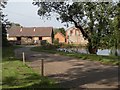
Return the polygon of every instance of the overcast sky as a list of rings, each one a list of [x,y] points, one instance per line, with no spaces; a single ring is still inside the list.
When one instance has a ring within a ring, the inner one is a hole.
[[[19,24],[25,27],[36,27],[34,26],[43,27],[47,27],[51,26],[55,28],[59,28],[61,27],[68,28],[63,25],[65,24],[61,24],[63,23],[57,21],[55,17],[56,16],[52,16],[51,20],[41,19],[40,18],[39,14],[38,16],[37,13],[38,7],[33,5],[32,2],[32,0],[8,0],[8,2],[5,9],[2,11],[9,16],[6,17],[10,20],[9,21],[16,23],[20,23]],[[72,26],[74,25],[69,25]]]
[[[55,28],[59,28],[61,27],[68,28],[64,26],[66,24],[61,24],[63,23],[57,21],[55,16],[52,16],[51,20],[41,19],[40,18],[39,14],[38,16],[37,13],[38,7],[33,5],[33,3],[32,5],[33,0],[8,0],[8,2],[5,9],[2,11],[7,15],[9,16],[5,17],[9,19],[9,21],[16,23],[20,23],[19,24],[25,27],[36,27],[34,26],[43,27],[47,27],[51,26]],[[73,26],[74,25],[70,25],[69,27]]]

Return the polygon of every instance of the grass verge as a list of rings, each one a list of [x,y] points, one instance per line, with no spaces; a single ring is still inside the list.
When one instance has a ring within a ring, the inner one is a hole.
[[[120,56],[108,56],[100,55],[90,54],[86,54],[72,53],[65,52],[61,51],[57,51],[56,49],[48,48],[50,49],[42,47],[38,46],[40,47],[33,47],[31,50],[39,52],[44,52],[49,53],[56,54],[56,53],[61,55],[68,56],[81,59],[84,60],[98,61],[104,64],[116,65],[120,65]]]
[[[49,78],[42,77],[31,69],[31,68],[25,65],[22,65],[24,64],[20,61],[16,61],[16,60],[14,61],[9,61],[2,63],[3,68],[1,69],[3,70],[2,75],[2,80],[3,78],[2,83],[3,81],[2,85],[3,89],[14,88],[32,88],[30,87],[35,88],[50,87],[54,82],[48,79]],[[36,85],[40,84],[39,85],[39,86]]]

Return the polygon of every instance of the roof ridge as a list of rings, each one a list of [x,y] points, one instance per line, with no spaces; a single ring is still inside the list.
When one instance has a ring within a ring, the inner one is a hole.
[[[59,33],[63,36],[65,37],[65,35],[63,33],[59,32],[58,31],[55,35],[58,33]]]
[[[37,36],[50,36],[52,32],[53,28],[52,27],[48,27],[42,28],[44,27],[39,27],[34,30],[34,28],[35,27],[23,27],[21,32],[20,33],[20,28],[10,28],[8,31],[8,35],[9,33],[12,37],[12,35],[17,36],[17,35],[24,36],[28,36],[32,35]],[[34,34],[33,32],[34,31]]]
[[[52,26],[50,27],[22,27],[25,28],[54,28]]]

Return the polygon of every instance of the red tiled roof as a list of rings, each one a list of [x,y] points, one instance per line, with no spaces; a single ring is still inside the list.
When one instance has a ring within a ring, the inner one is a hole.
[[[51,36],[53,29],[52,27],[24,27],[22,28],[18,26],[13,26],[15,27],[11,27],[7,32],[9,35],[10,36]]]

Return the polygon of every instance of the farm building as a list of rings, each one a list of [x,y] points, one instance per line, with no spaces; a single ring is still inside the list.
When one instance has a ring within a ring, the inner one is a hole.
[[[81,32],[78,28],[74,27],[72,27],[66,30],[66,43],[69,44],[76,44],[85,45],[89,42],[86,40],[85,40]]]
[[[55,40],[58,40],[59,43],[65,43],[66,42],[66,38],[61,32],[57,32],[54,37]]]
[[[11,27],[8,31],[7,29],[7,37],[8,41],[15,42],[19,42],[21,44],[34,44],[41,43],[39,42],[43,40],[49,43],[52,43],[53,41],[54,34],[53,33],[53,28],[51,27],[26,27],[15,26]]]

